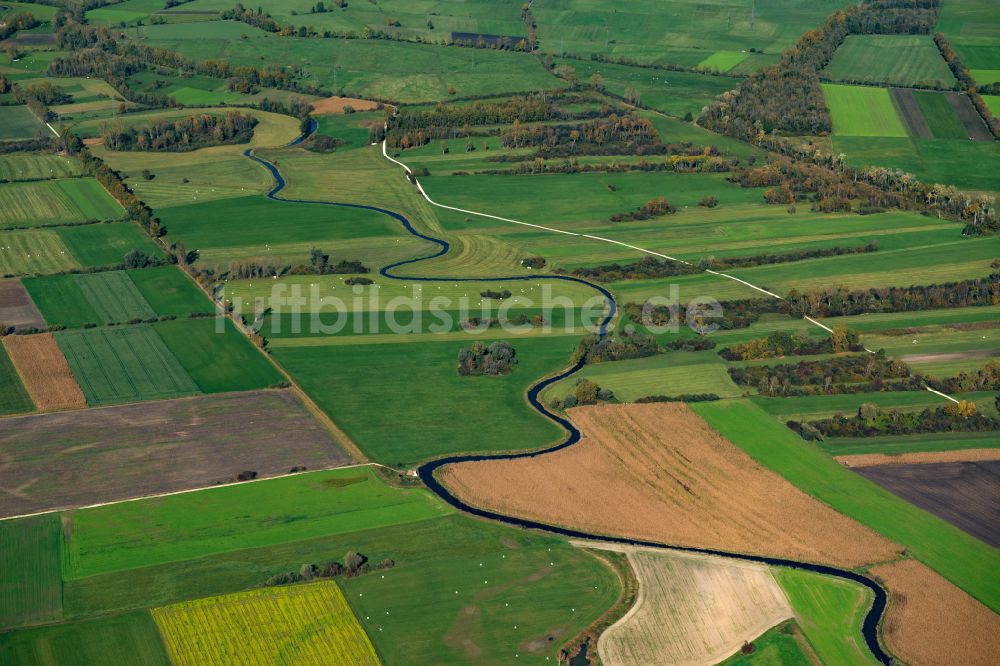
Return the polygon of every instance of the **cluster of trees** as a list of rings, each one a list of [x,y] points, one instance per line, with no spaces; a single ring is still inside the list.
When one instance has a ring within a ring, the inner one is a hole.
[[[700,149],[698,154],[679,154],[669,155],[661,161],[648,161],[645,156],[634,162],[612,162],[579,164],[576,159],[548,160],[540,156],[541,151],[535,155],[497,155],[486,158],[486,162],[517,162],[516,166],[506,169],[488,169],[476,171],[477,174],[490,175],[515,175],[557,173],[586,173],[603,172],[607,173],[648,172],[717,173],[728,172],[740,162],[739,158],[730,158],[709,154],[708,151],[716,149],[714,146]],[[671,146],[665,146],[668,153]]]
[[[789,293],[786,301],[788,313],[797,316],[823,317],[853,315],[877,312],[897,312],[960,307],[1000,305],[1000,262],[994,262],[995,272],[986,278],[920,286],[898,287],[882,287],[859,290],[851,290],[845,287],[800,292],[794,289]]]
[[[872,403],[863,403],[857,413],[850,417],[840,414],[831,418],[806,422],[788,421],[786,425],[807,440],[820,440],[826,437],[872,437],[888,435],[902,435],[926,433],[959,432],[984,432],[1000,430],[1000,418],[986,416],[976,410],[975,403],[963,400],[941,407],[927,408],[919,412],[904,412],[897,409],[884,409]]]
[[[993,391],[1000,390],[1000,364],[995,360],[990,360],[983,368],[974,372],[962,372],[955,376],[941,380],[937,379],[928,379],[928,384],[937,390],[949,393],[958,393],[978,391]]]
[[[252,278],[273,277],[280,274],[284,269],[270,260],[254,259],[238,259],[229,262],[227,271],[229,279],[245,279]]]
[[[461,348],[458,353],[458,373],[462,376],[472,376],[489,375],[496,376],[509,374],[517,362],[515,349],[506,341],[496,341],[487,346],[480,342],[475,342],[471,348]]]
[[[29,12],[8,13],[0,24],[0,40],[8,38],[19,30],[29,30],[39,25],[39,21]]]
[[[646,279],[670,277],[698,272],[698,268],[692,265],[669,259],[661,259],[650,255],[636,262],[625,264],[614,263],[606,265],[590,267],[579,267],[572,270],[572,275],[578,276],[599,281],[612,281]],[[561,269],[554,272],[562,273]]]
[[[323,154],[335,152],[344,142],[343,140],[326,135],[317,134],[307,141],[303,147],[309,151]]]
[[[254,128],[258,122],[255,117],[235,111],[227,111],[225,115],[197,114],[181,119],[150,122],[140,127],[127,127],[119,125],[106,125],[102,131],[105,146],[110,150],[123,151],[189,151],[208,146],[249,142],[252,137]]]
[[[942,32],[934,33],[934,41],[958,82],[960,87],[967,92],[973,104],[988,126],[995,138],[1000,139],[1000,121],[994,115],[979,93],[976,83],[969,70]],[[997,87],[996,83],[993,87]]]
[[[545,268],[546,263],[545,258],[540,256],[530,256],[532,257],[527,257],[521,260],[520,264],[526,268],[537,269]]]
[[[398,147],[401,143],[402,136],[409,134],[415,143],[416,132],[422,131],[427,140],[431,138],[451,138],[471,135],[470,131],[459,132],[456,128],[479,125],[504,125],[519,122],[531,122],[558,119],[567,117],[556,104],[560,97],[542,92],[536,95],[516,96],[508,100],[492,102],[477,101],[470,105],[446,105],[440,102],[433,110],[412,110],[403,108],[387,117],[389,144]],[[441,131],[450,128],[451,132]]]
[[[539,327],[544,326],[547,322],[540,314],[529,317],[526,313],[521,313],[512,319],[497,317],[491,318],[471,317],[464,319],[460,322],[460,327],[465,330],[481,330],[509,325],[520,326],[528,325],[534,327]]]
[[[646,357],[652,356],[660,352],[656,337],[645,333],[622,330],[617,336],[609,334],[603,337],[592,335],[587,336],[580,341],[573,355],[574,360],[583,359],[586,364]]]
[[[367,286],[372,284],[375,282],[370,278],[359,276],[354,276],[356,277],[351,277],[344,280],[344,284],[351,286],[357,285],[360,286]]]
[[[636,403],[682,402],[699,402],[716,401],[720,399],[720,395],[713,393],[701,393],[697,394],[680,394],[676,396],[668,396],[659,394],[642,397],[635,400]]]
[[[739,385],[757,388],[761,395],[772,396],[825,395],[894,390],[920,390],[923,384],[921,376],[911,376],[909,368],[902,361],[888,359],[881,351],[876,354],[848,355],[813,361],[809,360],[793,364],[765,365],[727,368],[731,378]]]
[[[862,351],[864,348],[856,331],[850,330],[843,325],[837,325],[830,336],[821,338],[812,338],[803,332],[794,335],[784,331],[776,331],[763,338],[758,338],[722,349],[718,354],[728,361],[735,361],[782,357],[788,355],[805,355]]]
[[[288,572],[272,576],[263,583],[264,586],[274,586],[291,584],[324,578],[353,577],[374,571],[388,569],[394,567],[394,561],[388,558],[376,563],[371,563],[365,555],[352,551],[346,554],[342,563],[333,560],[321,565],[310,563],[303,564],[297,572]]]
[[[592,381],[585,378],[581,378],[576,381],[573,391],[561,400],[557,399],[553,401],[552,406],[558,408],[569,408],[582,405],[591,405],[610,401],[614,399],[614,392],[610,389],[602,388]]]
[[[481,292],[480,294],[482,298],[499,300],[503,300],[511,297],[512,293],[508,289],[498,290],[490,290],[488,289]]]
[[[719,303],[722,310],[722,317],[712,319],[712,323],[722,330],[729,330],[749,327],[753,323],[757,321],[762,314],[787,312],[782,300],[769,298],[723,301]],[[626,318],[636,324],[662,327],[677,321],[687,321],[689,313],[686,306],[678,305],[671,307],[664,305],[653,306],[632,302],[628,302],[621,308]]]
[[[805,249],[775,254],[763,254],[722,258],[708,257],[698,264],[700,268],[722,269],[739,268],[792,262],[809,259],[834,256],[869,253],[878,251],[878,242],[873,240],[867,244],[859,246],[836,246],[827,248]]]
[[[314,247],[310,251],[308,264],[300,264],[290,268],[290,273],[299,275],[306,274],[368,274],[371,270],[359,260],[341,260],[331,265],[329,255],[325,253],[319,248]]]
[[[25,87],[8,83],[7,88],[13,91],[14,102],[25,104],[36,116],[45,121],[53,120],[56,116],[47,108],[52,104],[64,104],[72,101],[72,97],[62,88],[45,81],[41,83],[33,84]],[[0,89],[5,87],[0,83]]]
[[[717,343],[712,339],[704,335],[699,335],[691,338],[677,338],[663,346],[665,350],[678,351],[686,351],[690,352],[714,349]]]
[[[647,202],[635,210],[624,213],[613,214],[610,219],[611,222],[619,222],[627,220],[633,220],[640,221],[676,213],[676,207],[672,204],[663,196],[659,196]]]
[[[506,148],[539,147],[539,156],[566,156],[572,154],[648,154],[663,151],[657,132],[650,121],[637,115],[612,113],[606,117],[595,118],[585,123],[573,125],[538,125],[524,126],[516,122],[511,127],[503,129],[500,134],[501,144]]]
[[[851,34],[930,34],[937,23],[941,0],[866,0],[859,10],[848,14],[848,29]]]
[[[220,18],[224,20],[237,20],[257,28],[266,32],[279,33],[283,30],[282,26],[270,16],[270,14],[262,9],[255,10],[243,7],[242,3],[237,3],[233,9],[220,11]],[[292,28],[288,27],[288,34],[291,34]]]

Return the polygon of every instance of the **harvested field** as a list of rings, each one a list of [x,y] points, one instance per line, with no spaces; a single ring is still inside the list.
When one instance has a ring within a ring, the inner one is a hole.
[[[175,666],[200,666],[208,664],[338,664],[344,666],[378,666],[380,662],[372,644],[335,581],[323,581],[308,585],[270,588],[184,602],[152,611]]]
[[[993,461],[1000,460],[1000,448],[971,448],[942,451],[920,452],[905,453],[893,455],[880,453],[837,456],[835,460],[852,468],[888,465],[948,463],[961,462]]]
[[[967,666],[996,664],[996,655],[1000,653],[1000,616],[915,559],[903,561],[880,565],[869,570],[889,591],[887,612],[882,629],[882,635],[888,649],[901,660],[914,666],[930,666],[960,664]]]
[[[338,114],[343,113],[344,107],[348,106],[352,107],[355,111],[365,111],[376,109],[378,104],[372,101],[356,98],[333,96],[312,102],[311,107],[313,115]]]
[[[3,343],[15,367],[37,408],[41,411],[50,411],[86,407],[86,401],[82,391],[71,371],[65,357],[51,333],[28,335],[8,335],[3,338]]]
[[[595,546],[625,552],[639,582],[639,593],[635,604],[629,612],[600,636],[597,647],[602,663],[619,666],[669,664],[677,666],[712,666],[739,650],[744,641],[752,641],[771,627],[793,615],[789,602],[767,566],[751,563],[663,550],[599,545]]]
[[[890,93],[911,136],[923,139],[930,139],[934,138],[930,128],[922,112],[912,89],[904,88],[891,88]]]
[[[953,462],[926,464],[886,465],[859,468],[854,470],[859,474],[921,508],[934,514],[981,540],[995,547],[1000,547],[1000,460],[984,460],[977,462]]]
[[[316,469],[343,465],[351,461],[298,400],[291,391],[265,391],[163,401],[64,413],[5,419],[0,441],[4,489],[0,487],[0,515],[7,516],[193,488],[230,481],[239,471],[255,470],[259,477],[282,475],[294,467]]]
[[[652,540],[673,544],[754,553],[851,567],[892,558],[899,550],[898,546],[798,490],[787,481],[758,464],[744,452],[717,434],[685,404],[635,404],[586,407],[569,410],[569,415],[585,435],[583,441],[573,447],[532,459],[464,463],[443,468],[441,479],[461,497],[473,504],[541,521],[566,525],[595,532]]]
[[[15,279],[0,280],[0,325],[20,330],[31,328],[44,328],[46,324],[44,319],[32,301],[29,295],[19,280]]]

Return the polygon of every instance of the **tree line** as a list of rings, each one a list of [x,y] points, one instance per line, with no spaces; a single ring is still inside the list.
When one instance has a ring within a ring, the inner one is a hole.
[[[927,408],[918,412],[904,412],[898,409],[886,409],[871,403],[862,404],[857,413],[849,417],[839,413],[831,418],[804,422],[789,420],[786,425],[806,440],[821,440],[826,437],[871,437],[928,433],[965,432],[987,432],[1000,430],[1000,418],[987,416],[977,411],[974,402],[962,400],[941,407]]]
[[[923,390],[923,379],[918,375],[912,375],[907,365],[901,361],[889,359],[881,351],[876,354],[857,354],[818,360],[805,360],[798,363],[727,368],[727,372],[736,384],[747,387],[755,387],[761,395],[775,397],[866,393],[870,392]]]
[[[573,361],[582,359],[588,364],[646,357],[656,355],[660,351],[656,338],[652,335],[645,333],[622,330],[616,335],[610,334],[602,338],[595,335],[590,335],[583,338],[578,345],[573,355]]]
[[[103,143],[108,149],[118,151],[158,151],[181,152],[194,150],[209,146],[246,143],[253,137],[253,130],[259,121],[254,117],[235,111],[229,111],[222,115],[202,113],[174,120],[152,121],[138,127],[128,127],[118,123],[106,125],[102,130]]]
[[[792,334],[785,331],[775,331],[762,338],[758,338],[742,343],[738,343],[719,351],[719,355],[724,359],[730,361],[740,361],[782,357],[790,355],[797,356],[847,352],[859,352],[864,350],[857,332],[849,329],[843,325],[838,325],[829,336],[814,338],[804,333]]]

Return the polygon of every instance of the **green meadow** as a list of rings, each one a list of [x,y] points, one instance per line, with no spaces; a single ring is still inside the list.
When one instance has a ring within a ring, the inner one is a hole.
[[[52,134],[26,106],[1,106],[0,111],[0,140],[20,140],[29,139],[39,135]]]
[[[945,95],[938,93],[926,91],[914,91],[914,95],[917,101],[921,113],[925,119],[935,139],[953,139],[964,140],[968,138],[966,130]]]
[[[102,327],[78,331],[64,331],[57,334],[56,339],[89,405],[97,405],[177,397],[198,392],[198,386],[150,325],[140,326]]]
[[[62,602],[59,555],[60,525],[58,517],[54,513],[17,520],[0,521],[0,569],[3,573],[0,583],[0,629],[60,619],[62,611]],[[0,646],[3,640],[0,633]]]
[[[0,343],[0,414],[15,414],[34,410],[34,405],[8,355],[5,348]]]
[[[54,230],[82,267],[101,267],[121,264],[128,253],[133,250],[138,250],[150,256],[159,257],[162,253],[156,245],[139,226],[131,222],[81,225],[59,227]]]
[[[779,568],[774,570],[777,580],[787,595],[798,622],[810,645],[819,656],[823,664],[850,666],[858,664],[877,664],[861,636],[861,626],[872,599],[871,592],[857,584],[801,570]]]
[[[904,86],[934,87],[949,89],[955,84],[955,78],[929,35],[848,35],[823,72],[824,76],[832,80],[856,83],[877,83]]]
[[[488,333],[477,336],[461,333],[457,339],[444,336],[391,336],[382,344],[343,344],[317,346],[273,347],[272,355],[371,459],[393,465],[408,465],[450,453],[541,448],[560,437],[560,428],[531,410],[524,397],[525,390],[542,376],[566,367],[580,336],[529,337],[511,340],[519,361],[510,375],[461,377],[457,371],[457,351],[480,339],[485,345],[497,338]],[[383,418],[385,409],[392,410],[393,419]]]
[[[31,275],[52,273],[76,268],[80,266],[56,230],[48,229],[28,229],[26,230],[0,230],[0,275]]]
[[[230,320],[224,320],[224,326],[219,330],[217,317],[204,317],[195,319],[160,322],[154,325],[156,331],[169,350],[187,372],[201,391],[207,393],[261,389],[282,381],[282,376],[253,345],[248,339],[238,332]]]
[[[908,133],[900,117],[887,88],[823,84],[822,87],[833,122],[833,132],[834,136],[857,137],[907,137]]]

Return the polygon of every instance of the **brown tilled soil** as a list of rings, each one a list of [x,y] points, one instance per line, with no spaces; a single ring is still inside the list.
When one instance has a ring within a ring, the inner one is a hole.
[[[29,328],[44,328],[47,324],[20,281],[16,279],[1,279],[0,284],[0,326],[13,327],[18,330]]]
[[[898,562],[874,567],[870,571],[889,591],[887,612],[883,625],[883,637],[890,652],[912,666],[948,666],[960,664],[964,666],[995,665],[1000,651],[1000,616],[915,559]]]
[[[1000,461],[987,459],[971,462],[954,462],[887,465],[856,468],[857,473],[919,507],[936,515],[990,545],[1000,548]]]
[[[37,408],[41,411],[52,411],[61,409],[80,408],[86,406],[85,398],[62,352],[51,333],[27,335],[9,335],[4,337],[3,343],[15,367]]]
[[[283,475],[295,467],[318,469],[344,465],[351,461],[290,390],[266,390],[171,400],[4,419],[0,422],[0,517],[83,505],[206,486],[231,480],[241,471],[256,471],[259,477]]]
[[[354,98],[333,96],[312,102],[311,106],[313,115],[318,115],[342,113],[345,106],[350,106],[357,111],[365,111],[377,108],[377,103],[369,100]]]
[[[946,92],[945,94],[950,104],[972,140],[977,141],[993,141],[994,137],[969,98],[967,94],[955,92]]]
[[[776,474],[760,466],[742,450],[727,441],[685,405],[661,403],[585,407],[569,410],[570,416],[584,434],[583,442],[564,450],[529,459],[465,463],[443,467],[440,478],[466,502],[536,520],[570,526],[600,534],[631,537],[672,544],[761,554],[849,567],[895,558],[900,547],[807,495]]]
[[[861,454],[837,456],[836,460],[849,467],[869,467],[886,465],[947,463],[952,462],[971,462],[1000,460],[1000,448],[971,448],[957,450],[934,452],[921,452],[897,454]]]
[[[932,133],[918,105],[913,89],[903,88],[891,88],[890,93],[911,135],[916,138],[929,139],[934,138]]]

